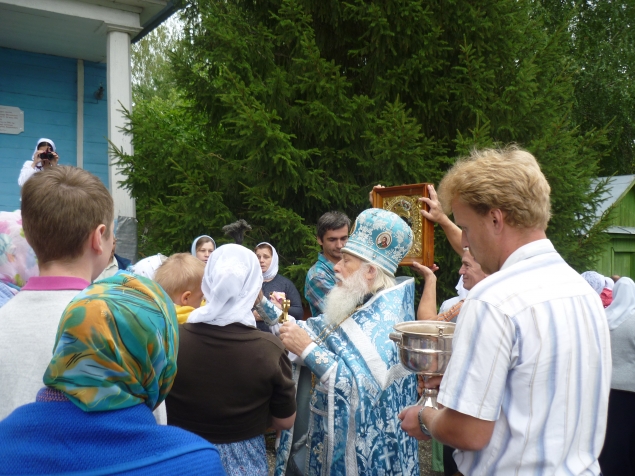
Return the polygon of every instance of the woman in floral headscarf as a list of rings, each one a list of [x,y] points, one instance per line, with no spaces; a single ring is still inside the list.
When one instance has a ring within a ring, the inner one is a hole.
[[[53,357],[44,375],[45,388],[38,393],[36,402],[20,407],[0,423],[0,460],[9,474],[47,474],[54,473],[117,474],[203,474],[224,475],[217,450],[203,439],[177,428],[156,425],[152,412],[165,398],[172,386],[176,372],[176,356],[178,348],[178,336],[176,315],[170,299],[158,285],[147,279],[127,273],[121,273],[89,286],[76,297],[66,309],[59,325]]]
[[[35,253],[28,243],[24,235],[20,210],[13,212],[0,212],[0,307],[9,299],[19,291],[29,278],[39,274]]]

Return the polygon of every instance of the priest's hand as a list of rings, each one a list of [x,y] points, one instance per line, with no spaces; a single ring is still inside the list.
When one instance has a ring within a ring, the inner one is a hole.
[[[288,321],[280,327],[280,339],[288,350],[296,355],[300,356],[305,349],[313,342],[308,333],[294,322]]]
[[[401,427],[408,435],[417,439],[418,440],[429,440],[431,438],[423,433],[420,427],[418,414],[422,407],[417,405],[413,405],[404,409],[398,416],[401,421]]]

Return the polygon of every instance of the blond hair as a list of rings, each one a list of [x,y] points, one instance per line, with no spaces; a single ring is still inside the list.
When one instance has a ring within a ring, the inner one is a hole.
[[[493,209],[499,209],[505,213],[504,222],[513,227],[545,230],[551,215],[550,187],[536,160],[532,154],[515,146],[510,146],[504,149],[492,149],[474,150],[469,157],[460,159],[448,172],[439,185],[438,196],[444,211],[450,215],[452,201],[457,198],[469,205],[478,213],[482,215]]]
[[[34,250],[40,265],[52,261],[71,261],[82,254],[85,241],[100,224],[106,225],[105,239],[109,238],[114,217],[114,205],[111,195],[100,179],[85,170],[68,166],[56,166],[35,174],[24,184],[21,194],[22,198],[21,209],[24,233],[30,245]]]
[[[183,293],[187,291],[192,292],[196,290],[200,290],[205,268],[205,263],[188,253],[178,253],[170,256],[157,270],[154,279],[166,292],[170,297],[174,301],[178,300]]]

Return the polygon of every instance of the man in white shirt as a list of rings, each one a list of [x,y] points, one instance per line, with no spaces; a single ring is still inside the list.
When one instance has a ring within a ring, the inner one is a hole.
[[[469,158],[457,162],[440,184],[439,195],[444,209],[452,214],[462,230],[462,246],[468,247],[485,273],[493,275],[473,286],[461,310],[453,342],[453,354],[441,384],[438,399],[444,409],[409,407],[401,413],[402,428],[410,435],[424,440],[430,436],[457,449],[453,455],[460,472],[467,475],[516,474],[600,474],[598,459],[604,439],[611,372],[611,360],[608,327],[599,295],[558,255],[545,233],[550,215],[550,188],[534,157],[526,151],[510,149],[474,151]]]

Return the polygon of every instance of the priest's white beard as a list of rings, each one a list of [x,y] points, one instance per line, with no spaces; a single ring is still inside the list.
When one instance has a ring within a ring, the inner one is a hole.
[[[335,276],[341,281],[341,285],[336,285],[327,295],[325,301],[325,320],[328,325],[336,325],[340,323],[350,315],[363,301],[364,296],[369,293],[369,285],[364,275],[366,268],[364,265],[350,276],[345,279],[339,273]]]

